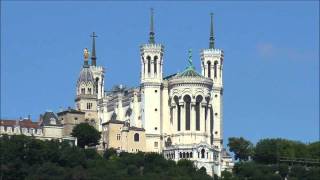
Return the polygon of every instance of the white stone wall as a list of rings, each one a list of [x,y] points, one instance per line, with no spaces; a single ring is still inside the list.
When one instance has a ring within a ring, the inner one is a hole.
[[[98,99],[102,99],[104,96],[104,85],[105,81],[104,77],[105,69],[101,66],[90,66],[91,72],[92,70],[94,80],[96,81],[97,77],[98,79],[98,90],[97,97]]]
[[[202,75],[203,75],[212,79],[213,81],[213,92],[212,90],[211,95],[213,114],[212,112],[214,125],[213,126],[213,132],[211,132],[213,135],[213,145],[221,150],[222,146],[223,133],[222,129],[223,115],[223,108],[222,110],[223,104],[223,64],[224,54],[222,50],[216,49],[205,49],[201,51],[201,61]]]
[[[169,81],[170,87],[169,91],[170,101],[170,107],[172,110],[172,123],[171,127],[172,131],[172,143],[177,145],[178,144],[188,144],[204,142],[210,144],[210,134],[209,129],[210,125],[210,121],[208,121],[208,116],[206,120],[205,108],[208,106],[211,106],[211,101],[205,102],[208,97],[210,100],[212,83],[209,79],[201,78],[187,78],[185,79],[174,79]],[[190,130],[186,130],[186,104],[183,97],[187,95],[191,97],[190,120]],[[200,128],[198,131],[196,128],[196,99],[198,96],[202,96],[202,100],[199,104],[199,116]],[[180,106],[180,131],[178,131],[178,105]],[[178,104],[175,100],[175,98],[178,98]]]
[[[58,139],[63,137],[63,127],[61,126],[44,126],[43,129],[43,136],[46,138]]]

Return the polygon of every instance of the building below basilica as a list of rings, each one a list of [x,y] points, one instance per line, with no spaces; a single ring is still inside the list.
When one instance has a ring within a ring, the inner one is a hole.
[[[68,109],[57,113],[47,112],[40,118],[39,122],[33,122],[29,120],[15,121],[9,122],[1,119],[1,132],[16,132],[15,128],[24,123],[24,130],[40,138],[50,139],[54,138],[63,139],[73,139],[70,134],[74,126],[80,123],[89,123],[102,133],[100,144],[97,148],[101,150],[108,148],[112,148],[122,151],[134,153],[140,151],[162,153],[165,158],[177,161],[181,159],[189,159],[199,168],[205,168],[209,175],[221,175],[222,170],[232,170],[233,160],[223,147],[223,73],[224,51],[215,48],[215,39],[213,29],[213,18],[211,14],[209,47],[200,51],[201,73],[198,73],[193,65],[193,59],[191,49],[186,60],[186,66],[184,71],[164,76],[163,71],[165,62],[164,57],[164,45],[155,42],[154,21],[153,11],[150,18],[149,42],[140,46],[140,68],[140,84],[136,87],[128,88],[123,85],[116,85],[109,91],[105,91],[105,69],[97,64],[96,49],[96,34],[92,33],[92,49],[90,53],[85,47],[83,63],[76,85],[75,109]],[[91,60],[89,63],[89,55]]]

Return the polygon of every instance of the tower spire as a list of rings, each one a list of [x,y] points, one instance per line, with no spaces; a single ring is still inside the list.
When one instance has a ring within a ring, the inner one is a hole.
[[[155,44],[155,39],[154,34],[155,36],[154,29],[154,12],[153,8],[149,9],[151,10],[150,22],[150,26],[149,39],[149,43],[151,44]]]
[[[214,39],[213,24],[213,13],[210,13],[211,19],[210,31],[209,46],[210,49],[214,49],[214,43],[215,37]]]
[[[91,36],[92,38],[92,47],[91,60],[91,64],[92,66],[96,66],[96,58],[97,60],[96,56],[95,43],[95,38],[97,37],[94,31]]]

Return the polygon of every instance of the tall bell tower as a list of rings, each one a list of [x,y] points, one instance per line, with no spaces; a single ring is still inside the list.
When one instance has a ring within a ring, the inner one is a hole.
[[[209,110],[206,112],[211,114],[206,117],[210,117],[210,124],[211,142],[214,147],[221,149],[222,147],[223,132],[222,131],[223,113],[222,109],[223,105],[223,64],[224,54],[222,50],[215,48],[215,41],[213,25],[213,13],[211,13],[210,35],[209,40],[209,48],[201,50],[201,63],[202,75],[209,78],[213,80],[213,88],[211,94],[212,108],[207,109]]]
[[[153,9],[151,9],[150,24],[149,42],[141,46],[140,50],[141,54],[141,82],[142,104],[142,110],[141,108],[142,116],[142,120],[143,126],[146,131],[146,150],[154,152],[161,152],[161,142],[160,138],[161,128],[161,111],[162,113],[161,104],[161,90],[163,71],[163,57],[164,47],[160,44],[156,44],[155,40],[154,25],[154,18]]]

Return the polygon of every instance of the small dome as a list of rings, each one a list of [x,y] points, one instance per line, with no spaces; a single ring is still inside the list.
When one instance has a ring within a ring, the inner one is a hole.
[[[89,70],[91,69],[87,67],[83,67],[81,71],[79,76],[78,83],[83,82],[87,83],[90,82],[94,82],[93,74],[91,70]]]
[[[182,72],[177,74],[176,77],[203,77],[203,76],[196,72],[194,68],[195,67],[190,66],[188,67]]]

